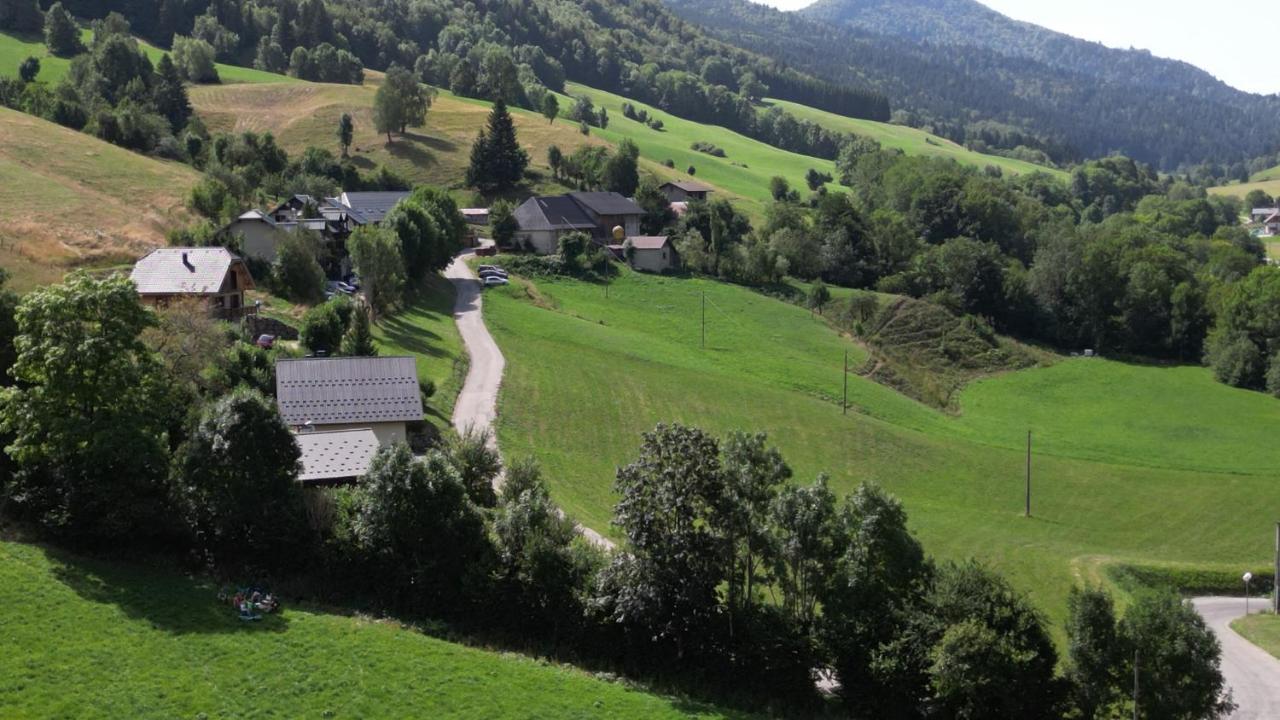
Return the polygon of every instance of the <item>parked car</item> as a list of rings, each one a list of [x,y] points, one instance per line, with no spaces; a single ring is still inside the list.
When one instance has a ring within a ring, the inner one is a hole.
[[[277,338],[273,335],[267,334],[262,334],[257,338],[256,343],[257,346],[264,349],[272,349]]]
[[[509,284],[509,280],[507,278],[493,275],[482,278],[482,282],[485,287],[489,287],[505,285]]]
[[[343,281],[354,290],[357,291],[361,288],[360,279],[357,274],[350,274]]]
[[[341,294],[351,295],[354,291],[351,286],[344,282],[340,281],[328,281],[326,284],[326,297],[332,297],[332,295]]]
[[[491,270],[502,269],[497,266],[493,265],[482,264],[477,266],[477,272],[482,273]]]
[[[482,270],[478,273],[481,278],[491,277],[491,276],[504,278],[509,278],[507,271],[497,268],[493,268],[486,270]]]

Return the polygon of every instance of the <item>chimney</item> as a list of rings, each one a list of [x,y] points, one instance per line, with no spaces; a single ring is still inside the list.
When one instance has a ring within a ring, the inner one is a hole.
[[[182,261],[184,266],[190,271],[194,272],[195,268],[189,259],[188,252],[184,251],[182,254]]]

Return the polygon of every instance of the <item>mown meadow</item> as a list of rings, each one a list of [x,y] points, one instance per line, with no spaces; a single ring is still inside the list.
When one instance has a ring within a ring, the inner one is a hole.
[[[1109,563],[1157,564],[1175,561],[1216,570],[1267,566],[1273,506],[1280,496],[1270,473],[1266,429],[1280,419],[1280,407],[1271,398],[1218,385],[1205,368],[1136,366],[1094,358],[1064,359],[1050,365],[984,379],[961,392],[959,416],[932,409],[854,374],[849,377],[849,413],[841,413],[842,363],[858,367],[866,351],[806,310],[736,286],[694,279],[664,278],[625,272],[606,288],[601,284],[559,279],[520,283],[487,293],[486,320],[508,359],[507,374],[500,399],[499,439],[507,457],[533,456],[543,464],[557,502],[589,527],[609,532],[615,470],[635,456],[641,434],[659,422],[681,421],[722,433],[734,430],[764,431],[780,447],[802,484],[828,472],[834,488],[847,493],[864,480],[879,483],[901,498],[928,550],[943,560],[977,556],[1004,571],[1055,619],[1062,618],[1068,588],[1079,581],[1106,582]],[[1033,518],[1023,518],[1026,430],[1033,430]],[[703,292],[707,297],[706,348],[701,341]]]

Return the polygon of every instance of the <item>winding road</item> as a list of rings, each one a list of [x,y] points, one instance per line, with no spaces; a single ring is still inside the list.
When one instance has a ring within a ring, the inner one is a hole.
[[[499,452],[495,424],[497,416],[497,398],[505,369],[505,358],[485,325],[482,314],[482,284],[465,261],[474,255],[474,250],[465,250],[454,259],[443,274],[455,287],[454,319],[470,358],[469,370],[454,407],[451,423],[460,434],[472,430],[485,433],[489,447]],[[581,525],[576,525],[578,532],[591,543],[605,550],[612,550],[615,544],[596,531]],[[500,472],[494,481],[495,490],[499,488],[506,475]]]
[[[1280,717],[1280,661],[1251,643],[1230,628],[1230,622],[1245,615],[1245,600],[1241,598],[1217,597],[1194,598],[1193,604],[1217,637],[1222,647],[1222,672],[1238,709],[1229,716],[1230,720],[1273,720]],[[1255,598],[1249,601],[1249,613],[1259,613],[1267,608],[1267,599]]]

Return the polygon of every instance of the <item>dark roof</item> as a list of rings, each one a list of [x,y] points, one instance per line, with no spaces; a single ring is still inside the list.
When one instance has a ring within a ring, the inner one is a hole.
[[[298,480],[304,483],[320,483],[353,480],[362,476],[367,472],[371,462],[379,447],[378,439],[371,428],[339,431],[298,433],[295,437],[300,451],[302,467]]]
[[[380,223],[387,214],[402,200],[408,197],[410,193],[406,191],[375,191],[373,192],[344,192],[339,198],[331,199],[346,208],[354,221],[360,224]]]
[[[141,295],[205,295],[218,293],[233,265],[242,261],[223,247],[200,247],[196,248],[165,248],[154,250],[136,263],[131,273],[131,278]]]
[[[422,419],[423,411],[415,363],[413,357],[315,358],[277,361],[277,398],[281,415],[287,424],[297,426],[309,423],[315,426],[361,423],[418,421]]]
[[[704,183],[692,180],[680,180],[678,181],[670,181],[663,184],[663,187],[668,186],[674,186],[686,192],[713,192],[714,188]]]
[[[598,215],[640,215],[644,212],[636,203],[616,192],[573,192],[568,195],[576,202]]]
[[[570,197],[563,196],[534,197],[527,200],[516,209],[514,216],[521,230],[526,231],[593,229],[596,225]]]
[[[636,250],[660,250],[668,244],[668,236],[634,236],[627,239]]]

